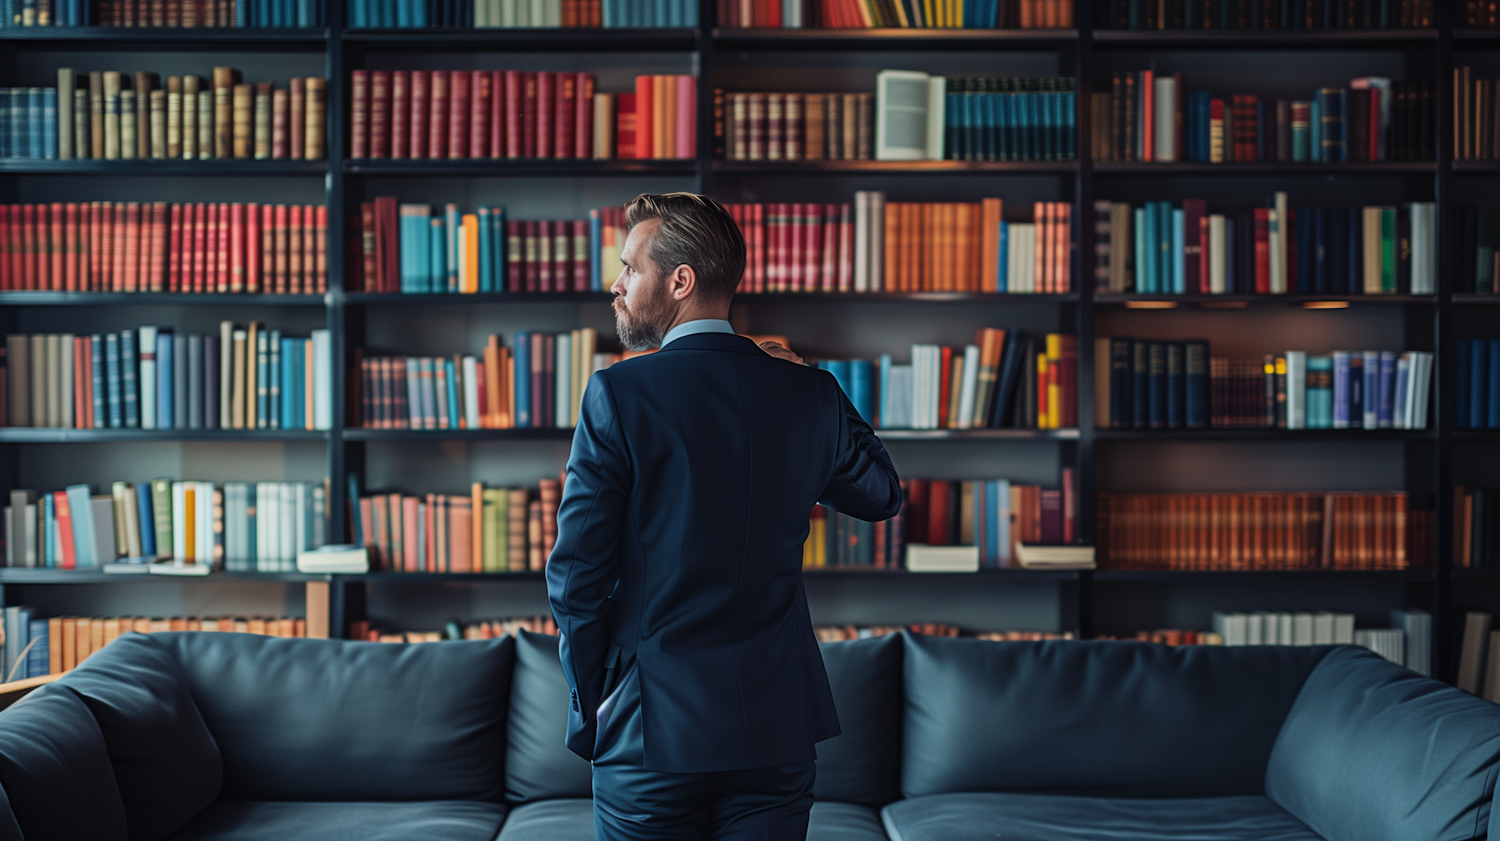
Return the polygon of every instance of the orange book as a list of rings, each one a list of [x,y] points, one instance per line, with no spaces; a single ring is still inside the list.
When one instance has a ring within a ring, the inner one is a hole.
[[[48,258],[50,265],[49,271],[52,290],[61,291],[65,289],[64,258],[64,205],[58,201],[49,206],[50,226],[48,241]]]
[[[124,217],[123,238],[121,253],[116,257],[120,275],[119,291],[137,292],[138,276],[140,226],[140,207],[138,202],[128,202],[117,205]]]
[[[49,646],[48,652],[49,656],[49,674],[60,674],[64,671],[63,662],[63,653],[61,645]],[[48,618],[48,631],[50,640],[62,640],[64,636],[63,625],[64,620],[59,617]]]
[[[998,292],[999,254],[999,227],[1003,217],[1003,201],[998,198],[984,198],[981,203],[980,233],[981,251],[978,290],[985,292]]]
[[[456,573],[466,573],[472,571],[471,559],[476,557],[472,552],[475,520],[479,519],[472,516],[471,499],[463,496],[449,496],[447,500],[447,526],[444,533],[448,540],[448,549],[449,563],[446,571]]]
[[[1033,206],[1034,238],[1035,245],[1034,268],[1037,292],[1049,292],[1051,288],[1047,285],[1045,270],[1048,259],[1047,242],[1048,216],[1047,209],[1049,202],[1035,202]]]
[[[427,494],[423,511],[425,543],[425,568],[418,571],[437,572],[436,557],[435,551],[437,547],[435,523],[436,494]]]
[[[504,414],[500,397],[503,393],[500,388],[501,370],[499,336],[492,333],[488,338],[484,352],[484,369],[483,388],[486,400],[486,411],[482,418],[482,425],[486,428],[504,428],[501,419]]]
[[[153,292],[160,292],[164,290],[165,271],[167,262],[168,206],[167,202],[152,202],[151,209],[149,248],[149,255],[146,261],[147,268],[144,287]]]
[[[65,205],[64,216],[64,249],[63,288],[67,291],[79,291],[79,265],[81,249],[79,247],[79,205],[75,202],[70,202]]]
[[[471,495],[467,509],[471,536],[469,553],[470,571],[482,571],[484,554],[483,549],[483,487],[481,483],[475,481],[471,486]]]
[[[976,244],[974,237],[974,219],[976,207],[971,203],[961,203],[956,206],[956,223],[955,227],[957,243],[956,254],[956,277],[958,290],[968,292],[977,291],[974,251]]]
[[[635,98],[635,146],[637,159],[648,159],[654,157],[655,142],[654,137],[654,98],[655,86],[653,76],[637,76]]]
[[[651,77],[653,90],[652,97],[653,107],[651,113],[652,124],[650,157],[656,159],[669,158],[672,145],[672,115],[674,86],[670,75],[658,74]]]
[[[61,569],[74,569],[76,565],[76,549],[74,540],[73,519],[66,491],[53,492],[54,513],[57,524],[59,550]]]
[[[514,363],[512,351],[508,348],[502,348],[501,351],[503,400],[505,428],[513,428],[516,421],[516,396]]]
[[[314,249],[316,294],[323,294],[327,292],[327,205],[316,205],[314,211]]]
[[[302,290],[303,251],[302,246],[302,207],[298,205],[289,205],[288,210],[287,235],[287,282],[286,294],[300,294]]]
[[[1155,122],[1154,87],[1154,70],[1144,70],[1141,75],[1140,92],[1141,125],[1143,149],[1142,160],[1146,162],[1154,162],[1154,126]]]
[[[184,522],[178,525],[184,531],[185,551],[186,557],[178,560],[189,564],[197,562],[196,553],[197,540],[196,529],[196,517],[189,513],[184,518]],[[186,482],[184,489],[184,512],[196,512],[196,482]]]
[[[92,627],[95,621],[90,618],[80,617],[74,620],[75,627],[74,644],[74,661],[75,667],[85,661],[92,652]]]
[[[1056,243],[1056,257],[1057,269],[1055,275],[1055,291],[1061,293],[1071,292],[1071,203],[1057,201],[1054,216],[1058,225],[1058,234],[1055,239]]]
[[[72,617],[64,617],[61,621],[61,636],[50,636],[51,640],[61,639],[61,672],[67,672],[76,667],[78,661],[77,654],[77,619]]]
[[[401,496],[400,501],[400,513],[402,521],[402,571],[416,572],[421,570],[420,559],[421,555],[417,541],[420,505],[416,497]]]
[[[450,506],[448,495],[435,495],[434,500],[433,520],[435,527],[435,551],[433,572],[449,572],[452,558],[452,549],[448,531]]]

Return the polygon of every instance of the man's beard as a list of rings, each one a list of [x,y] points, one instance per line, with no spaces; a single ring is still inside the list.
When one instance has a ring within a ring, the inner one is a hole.
[[[636,351],[659,347],[671,324],[672,314],[667,305],[667,297],[661,289],[653,288],[638,299],[628,313],[625,309],[623,299],[616,299],[614,306],[617,332],[622,344],[626,349]]]

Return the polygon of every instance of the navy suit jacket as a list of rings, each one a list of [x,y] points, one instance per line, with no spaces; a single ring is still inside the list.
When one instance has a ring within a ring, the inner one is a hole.
[[[566,746],[588,760],[594,756],[598,708],[610,687],[632,664],[638,669],[645,768],[683,773],[757,768],[815,759],[814,742],[840,734],[838,720],[808,611],[800,566],[810,510],[817,501],[870,522],[893,517],[902,503],[898,477],[883,446],[828,372],[770,357],[747,338],[725,333],[696,333],[676,339],[654,354],[625,360],[592,376],[585,391],[558,513],[558,536],[546,569],[550,603],[560,631],[562,664],[572,692]]]

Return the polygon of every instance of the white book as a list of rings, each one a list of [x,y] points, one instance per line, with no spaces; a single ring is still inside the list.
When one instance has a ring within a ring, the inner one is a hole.
[[[197,544],[196,555],[197,563],[212,566],[214,560],[213,553],[214,540],[213,523],[213,503],[214,485],[210,482],[194,482],[196,517],[195,536]]]
[[[1035,227],[1032,223],[1012,223],[1009,227],[1008,291],[1015,293],[1029,293],[1034,291],[1034,265],[1032,249],[1034,245]]]
[[[294,483],[278,483],[280,492],[280,509],[278,517],[279,542],[277,571],[290,571],[294,568],[298,540],[296,498]]]
[[[74,334],[62,334],[60,338],[60,369],[61,377],[59,426],[66,428],[75,428],[73,397],[75,392],[73,375],[75,368],[73,356]]]
[[[1245,644],[1245,618],[1243,614],[1218,611],[1213,614],[1213,622],[1214,632],[1220,636],[1225,646],[1237,646]]]
[[[885,202],[886,198],[885,193],[880,191],[871,191],[869,195],[869,226],[868,240],[869,255],[867,259],[868,271],[867,285],[869,292],[880,292],[884,288],[884,260]]]
[[[1430,295],[1435,293],[1436,263],[1437,249],[1435,205],[1429,202],[1414,202],[1409,205],[1411,236],[1411,295]]]
[[[1333,644],[1353,644],[1355,618],[1353,614],[1345,613],[1333,613]]]
[[[1306,351],[1287,351],[1285,355],[1286,363],[1286,412],[1288,429],[1306,429]]]
[[[927,350],[929,362],[927,373],[928,378],[927,389],[927,409],[928,413],[927,428],[932,429],[938,429],[941,412],[942,398],[941,388],[942,362],[941,347],[937,345],[929,345]]]
[[[571,426],[571,368],[573,363],[572,352],[572,337],[568,334],[558,334],[555,339],[554,406],[555,427],[566,428]]]
[[[1225,215],[1212,213],[1209,217],[1209,265],[1210,293],[1215,294],[1223,294],[1227,292],[1226,279],[1226,236]]]
[[[173,544],[172,559],[178,563],[185,563],[188,557],[188,548],[186,542],[186,526],[188,513],[186,507],[186,483],[181,481],[173,481],[171,485],[171,494],[173,533]]]
[[[883,70],[876,75],[875,156],[876,160],[920,160],[929,158],[930,90],[930,75],[920,72],[896,70]],[[939,114],[939,146],[941,146],[941,114]]]
[[[331,428],[332,422],[331,346],[329,331],[325,329],[311,330],[314,358],[314,429],[326,430]]]
[[[156,358],[157,328],[152,326],[139,327],[137,354],[139,358],[139,408],[142,429],[156,429],[157,390],[156,377]],[[102,419],[96,419],[96,423],[103,425]]]
[[[869,259],[870,241],[871,203],[870,198],[871,194],[867,191],[856,191],[854,206],[854,233],[855,237],[854,252],[854,274],[853,281],[854,291],[859,292],[869,291],[869,280],[870,270]]]
[[[1334,614],[1324,611],[1314,615],[1313,633],[1315,645],[1323,645],[1334,644]]]
[[[1409,428],[1419,430],[1427,428],[1428,405],[1431,388],[1431,375],[1434,356],[1429,352],[1414,352],[1411,394],[1412,409]]]
[[[311,502],[308,484],[299,482],[291,485],[294,497],[293,504],[294,524],[293,533],[294,559],[297,552],[310,548],[311,510]]]
[[[269,562],[270,542],[268,538],[272,507],[269,503],[269,482],[257,482],[256,487],[256,519],[255,523],[256,537],[256,547],[254,569],[261,572],[270,571],[271,567]]]
[[[889,383],[891,394],[889,420],[883,422],[884,428],[903,429],[912,428],[912,388],[913,366],[909,365],[891,365]]]
[[[480,424],[478,405],[479,386],[478,388],[477,358],[471,356],[465,356],[463,360],[463,372],[465,421],[468,429],[480,429]]]
[[[977,546],[932,546],[921,544],[909,544],[907,548],[906,566],[909,572],[977,572],[979,568],[979,552]]]
[[[1154,80],[1154,159],[1159,162],[1173,162],[1177,160],[1177,152],[1175,145],[1177,134],[1175,129],[1176,115],[1176,96],[1177,80],[1170,76],[1157,76]]]
[[[1313,615],[1309,612],[1299,612],[1292,615],[1291,645],[1308,646],[1313,645],[1314,635],[1313,624]]]
[[[517,20],[517,8],[519,4],[525,2],[525,0],[499,0],[500,4],[500,13],[498,25],[502,27],[515,27],[518,25]]]
[[[543,25],[552,28],[556,28],[561,26],[561,0],[545,0],[545,17]]]
[[[1282,645],[1290,645],[1294,644],[1294,621],[1293,614],[1287,612],[1277,613],[1278,630],[1277,633],[1277,644]]]
[[[1265,638],[1265,626],[1264,613],[1251,613],[1246,615],[1246,645],[1263,645]]]
[[[1252,627],[1258,622],[1260,629],[1260,644],[1267,645],[1275,645],[1280,644],[1279,637],[1279,623],[1277,614],[1263,611],[1253,614]]]
[[[925,428],[926,411],[925,406],[925,387],[927,379],[925,369],[927,362],[927,358],[924,345],[913,345],[911,353],[912,384],[911,421],[908,428],[915,429]]]
[[[975,402],[978,376],[980,350],[978,346],[971,344],[965,347],[962,366],[963,376],[961,387],[958,417],[956,426],[960,429],[968,429],[973,427]]]

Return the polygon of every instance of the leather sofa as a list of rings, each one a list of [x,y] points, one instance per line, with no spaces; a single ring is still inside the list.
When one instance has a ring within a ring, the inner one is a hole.
[[[1443,841],[1500,837],[1500,818],[1492,808],[1500,762],[1500,708],[1351,647],[1168,647],[1122,642],[1006,643],[900,635],[823,646],[844,734],[820,745],[811,841],[1047,841],[1191,839],[1206,841]],[[593,838],[589,765],[562,748],[568,694],[553,637],[523,633],[517,638],[403,646],[206,633],[124,635],[72,672],[0,713],[0,841],[586,841]]]

